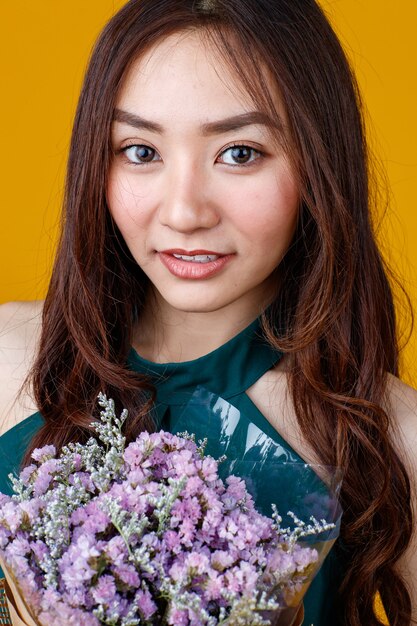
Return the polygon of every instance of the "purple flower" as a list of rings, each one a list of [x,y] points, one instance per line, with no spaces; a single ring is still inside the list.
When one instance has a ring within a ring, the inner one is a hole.
[[[234,564],[235,560],[231,554],[225,550],[216,550],[211,556],[211,566],[216,570],[220,572],[224,570]]]
[[[83,534],[93,535],[105,532],[110,523],[110,518],[100,507],[97,501],[93,500],[86,505],[84,509],[86,516],[83,521],[82,530]]]
[[[123,562],[123,559],[127,557],[127,549],[125,543],[121,537],[116,535],[110,539],[107,543],[105,547],[105,552],[110,561],[117,565]]]
[[[29,485],[31,481],[30,480],[34,473],[37,468],[37,466],[33,464],[32,464],[23,469],[20,475],[20,478],[24,485]]]
[[[100,401],[105,410],[97,430],[104,446],[91,439],[86,445],[70,444],[57,459],[54,447],[48,446],[35,450],[32,456],[35,463],[23,470],[13,499],[0,494],[0,553],[18,582],[28,605],[42,626],[100,626],[104,624],[141,623],[158,626],[163,622],[177,626],[205,626],[230,615],[245,601],[258,602],[261,591],[271,587],[291,591],[299,588],[319,556],[315,550],[301,546],[273,520],[258,514],[242,479],[232,476],[223,483],[218,476],[218,463],[210,457],[203,457],[193,441],[163,432],[142,434],[124,449],[123,436],[110,401],[101,396]]]
[[[41,512],[44,507],[44,503],[37,499],[33,499],[28,501],[24,501],[20,503],[20,509],[25,517],[26,515],[30,523],[34,523],[41,513]]]
[[[185,450],[181,450],[177,453],[172,454],[170,461],[172,468],[177,476],[194,476],[197,472],[197,468],[193,456],[192,451],[188,449],[183,449]]]
[[[40,464],[56,456],[56,448],[52,445],[47,445],[43,447],[35,449],[32,453],[31,457]]]
[[[168,619],[168,624],[176,626],[188,626],[190,623],[189,619],[188,610],[173,608],[170,612]]]
[[[33,484],[34,492],[34,496],[40,496],[45,494],[54,478],[55,473],[58,471],[60,463],[57,459],[47,458],[39,467],[36,473],[36,477]],[[52,448],[52,446],[45,446],[48,448]]]
[[[73,545],[72,543],[60,561],[59,566],[63,585],[69,590],[75,593],[76,589],[82,587],[84,583],[90,581],[96,572],[92,566],[96,557],[101,556],[93,538],[86,535],[81,535]]]
[[[115,581],[113,576],[107,575],[102,575],[99,579],[96,586],[92,587],[91,592],[94,599],[97,604],[110,605],[114,601],[116,594],[116,586]]]
[[[135,593],[135,601],[142,615],[145,620],[149,620],[156,612],[158,608],[156,604],[153,600],[150,592],[147,588],[146,590],[140,589]]]
[[[123,583],[128,586],[132,588],[138,588],[140,584],[140,578],[137,572],[133,566],[125,563],[114,568],[114,573],[117,578]]]
[[[189,569],[187,570],[192,570],[194,575],[202,574],[206,572],[208,568],[209,562],[208,557],[204,554],[200,552],[190,552],[187,556],[185,562],[185,566]]]
[[[225,587],[225,583],[223,577],[216,572],[211,569],[208,573],[208,575],[205,587],[205,595],[208,601],[218,600],[222,598],[222,592]]]
[[[12,533],[16,533],[21,525],[22,519],[22,512],[21,508],[12,501],[8,500],[2,507],[1,512],[0,519],[5,528]]]
[[[136,467],[140,467],[143,457],[143,449],[141,445],[137,442],[133,442],[126,448],[123,457],[125,461],[130,467],[132,469]]]

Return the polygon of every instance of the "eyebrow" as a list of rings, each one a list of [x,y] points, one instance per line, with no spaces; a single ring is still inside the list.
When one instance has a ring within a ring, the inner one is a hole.
[[[284,126],[280,118],[274,119],[265,112],[259,111],[251,111],[249,112],[240,114],[216,121],[206,123],[201,126],[201,132],[203,136],[222,134],[252,125],[263,125],[276,130],[283,131]],[[160,134],[164,134],[164,127],[157,123],[143,118],[135,114],[116,108],[114,112],[113,119],[115,121],[126,124],[141,130],[147,130]]]

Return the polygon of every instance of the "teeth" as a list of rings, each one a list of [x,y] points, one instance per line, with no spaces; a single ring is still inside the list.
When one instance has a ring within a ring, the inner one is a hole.
[[[173,256],[178,259],[190,262],[205,263],[217,260],[220,257],[217,255],[194,255],[194,256],[175,254],[174,252]]]

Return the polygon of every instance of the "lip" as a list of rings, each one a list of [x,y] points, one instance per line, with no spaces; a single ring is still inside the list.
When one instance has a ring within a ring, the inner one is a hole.
[[[229,256],[218,252],[212,251],[204,249],[188,250],[176,248],[177,249],[162,250],[161,253],[164,254],[170,254],[168,255],[178,254],[186,256],[205,255],[215,255],[220,257],[225,256]]]
[[[164,266],[169,270],[171,274],[178,278],[189,280],[200,280],[210,278],[217,274],[227,265],[234,255],[232,254],[223,254],[213,251],[201,249],[195,250],[171,249],[161,251],[157,253]],[[203,255],[215,255],[219,257],[215,260],[205,263],[201,263],[190,261],[185,261],[172,256],[176,254],[188,256]]]

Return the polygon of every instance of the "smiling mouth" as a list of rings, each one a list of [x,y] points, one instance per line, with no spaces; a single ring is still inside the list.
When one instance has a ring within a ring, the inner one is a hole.
[[[228,255],[229,254],[219,253],[212,250],[202,249],[195,249],[189,250],[178,248],[172,249],[162,250],[161,253],[171,256],[178,260],[193,263],[208,263],[213,262]]]
[[[202,263],[206,263],[214,261],[218,259],[220,255],[210,254],[189,255],[185,255],[173,253],[173,256],[178,259],[189,262]]]
[[[190,279],[202,279],[211,278],[223,269],[230,261],[234,255],[232,254],[222,254],[209,250],[200,249],[196,250],[172,249],[159,251],[159,257],[163,264],[172,274],[178,278],[187,280]]]

